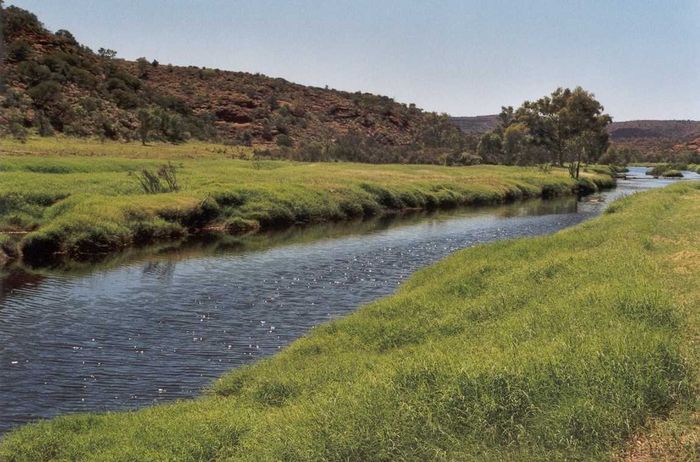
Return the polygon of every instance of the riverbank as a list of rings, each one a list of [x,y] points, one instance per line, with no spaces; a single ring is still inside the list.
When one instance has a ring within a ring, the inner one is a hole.
[[[621,450],[632,436],[636,442],[657,438],[664,443],[648,445],[658,451],[690,459],[698,435],[691,416],[697,415],[698,349],[693,340],[700,332],[697,255],[700,244],[700,190],[697,183],[685,183],[619,200],[604,216],[551,236],[505,242],[466,249],[414,275],[395,295],[372,304],[343,319],[323,325],[276,356],[224,375],[203,398],[127,413],[67,416],[25,427],[5,437],[0,448],[0,460],[205,460],[233,458],[239,460],[394,460],[524,460],[605,459]],[[650,421],[656,422],[652,436],[641,438]]]
[[[159,145],[147,147],[114,143],[102,144],[71,140],[56,145],[38,139],[21,146],[2,147],[0,163],[0,244],[4,260],[23,258],[32,264],[46,264],[57,258],[82,259],[156,241],[168,241],[203,231],[239,234],[303,223],[338,221],[411,209],[431,209],[460,206],[494,204],[535,197],[550,197],[612,187],[615,181],[610,174],[587,172],[578,182],[569,178],[564,168],[544,173],[534,168],[495,166],[453,167],[406,165],[374,165],[343,163],[304,163],[284,161],[242,160],[247,154],[234,148],[195,145],[190,158],[184,146]],[[158,174],[163,171],[175,173],[169,179]],[[154,176],[150,182],[143,174],[145,170]],[[149,187],[158,193],[145,193]]]

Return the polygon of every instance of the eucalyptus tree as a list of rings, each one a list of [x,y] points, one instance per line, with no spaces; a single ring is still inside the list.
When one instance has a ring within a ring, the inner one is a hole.
[[[558,88],[554,92],[535,101],[526,101],[515,110],[511,106],[503,107],[498,117],[498,124],[493,131],[483,135],[479,147],[479,152],[486,161],[508,163],[528,163],[546,161],[562,166],[567,162],[587,162],[596,161],[608,147],[609,139],[606,127],[612,120],[610,116],[604,113],[604,107],[596,100],[594,95],[579,86],[572,90],[568,88]]]

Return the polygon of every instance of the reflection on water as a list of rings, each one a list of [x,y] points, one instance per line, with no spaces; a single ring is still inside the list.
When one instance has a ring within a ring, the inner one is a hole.
[[[95,265],[80,264],[58,270],[29,271],[15,267],[0,280],[0,432],[34,419],[69,412],[132,408],[172,399],[193,396],[224,371],[273,353],[317,324],[349,313],[360,305],[389,294],[414,271],[458,249],[495,240],[551,233],[599,214],[607,202],[625,193],[669,184],[669,180],[642,180],[623,181],[616,190],[585,198],[527,202],[498,207],[410,214],[342,224],[328,224],[242,237],[200,237],[183,243],[131,251]]]

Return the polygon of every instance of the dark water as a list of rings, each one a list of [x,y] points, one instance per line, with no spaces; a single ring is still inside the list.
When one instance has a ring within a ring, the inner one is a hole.
[[[526,202],[507,206],[416,215],[351,224],[319,226],[242,239],[202,241],[173,250],[166,247],[135,254],[101,265],[40,274],[17,269],[5,274],[0,283],[0,433],[29,421],[64,413],[132,408],[195,395],[221,373],[271,354],[324,321],[347,314],[363,304],[389,294],[414,271],[458,249],[494,240],[546,234],[577,224],[600,213],[609,201],[621,195],[673,182],[646,178],[639,168],[632,173],[640,178],[621,182],[618,189],[578,201],[571,199]]]

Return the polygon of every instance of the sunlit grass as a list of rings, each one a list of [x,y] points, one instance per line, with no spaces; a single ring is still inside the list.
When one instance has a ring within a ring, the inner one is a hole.
[[[39,261],[54,253],[74,257],[109,251],[144,242],[181,237],[195,229],[206,227],[234,233],[299,223],[334,221],[377,214],[384,211],[411,208],[436,208],[463,205],[491,204],[530,197],[570,194],[576,188],[589,190],[614,184],[611,176],[587,172],[577,185],[562,168],[546,174],[533,168],[496,166],[450,167],[419,165],[375,165],[344,163],[303,163],[284,161],[251,161],[220,153],[216,149],[239,149],[229,147],[201,144],[142,146],[136,144],[104,143],[66,139],[39,139],[23,144],[15,143],[0,148],[0,231],[29,231],[20,244],[26,256]],[[145,195],[136,176],[144,169],[154,170],[168,160],[176,167],[180,191]],[[19,154],[20,148],[29,154]]]
[[[212,460],[486,460],[495,461],[608,460],[633,436],[644,432],[649,419],[668,423],[666,427],[698,436],[684,417],[697,410],[698,352],[700,288],[700,189],[697,183],[684,183],[618,200],[605,215],[554,235],[496,243],[463,250],[414,275],[394,296],[375,302],[342,319],[321,326],[274,357],[224,375],[202,398],[125,413],[67,416],[27,426],[7,436],[0,446],[0,461],[77,460],[100,461],[135,460],[207,461]],[[692,461],[692,447],[677,446],[680,456]]]
[[[181,144],[150,142],[145,146],[140,142],[136,141],[124,142],[107,140],[103,142],[98,140],[83,138],[74,138],[61,136],[45,137],[32,136],[27,142],[21,142],[12,138],[0,138],[0,153],[18,156],[67,157],[73,156],[82,157],[111,157],[137,159],[168,159],[237,158],[249,158],[253,152],[252,148],[243,146],[233,146],[207,142],[193,141]]]

